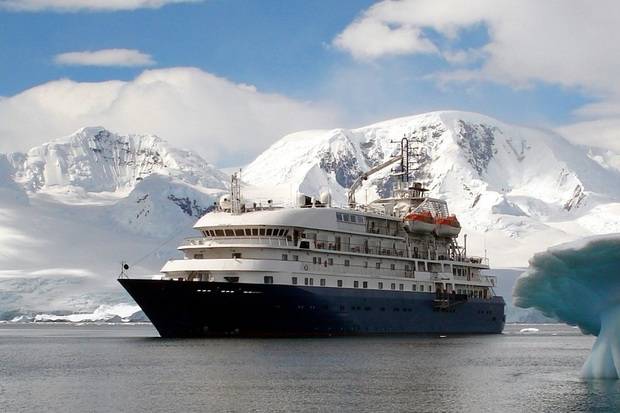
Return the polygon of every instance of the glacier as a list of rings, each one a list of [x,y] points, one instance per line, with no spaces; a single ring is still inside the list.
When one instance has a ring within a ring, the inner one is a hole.
[[[528,270],[520,276],[515,285],[513,293],[513,302],[517,307],[538,309],[544,314],[580,328],[582,332],[597,336],[591,352],[582,369],[582,377],[590,379],[618,379],[620,375],[620,233],[585,238],[577,241],[556,246],[537,254],[531,259]]]

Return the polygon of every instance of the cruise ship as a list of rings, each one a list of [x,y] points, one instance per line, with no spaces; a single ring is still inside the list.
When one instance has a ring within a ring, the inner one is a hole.
[[[232,174],[231,193],[222,197],[216,209],[200,218],[194,227],[199,233],[198,237],[187,239],[178,248],[184,257],[166,262],[158,278],[138,279],[122,274],[119,281],[143,310],[162,337],[281,336],[324,336],[390,334],[485,334],[502,333],[505,321],[503,297],[495,295],[496,277],[489,275],[488,259],[467,255],[466,236],[462,247],[457,242],[461,229],[457,217],[450,215],[446,201],[430,197],[422,184],[410,180],[410,151],[407,139],[402,138],[400,154],[361,175],[349,190],[348,208],[332,207],[329,192],[315,198],[300,194],[294,207],[279,207],[270,202],[260,205],[243,201],[239,174]],[[362,182],[378,171],[393,166],[396,183],[391,195],[366,204],[356,203],[355,193]]]

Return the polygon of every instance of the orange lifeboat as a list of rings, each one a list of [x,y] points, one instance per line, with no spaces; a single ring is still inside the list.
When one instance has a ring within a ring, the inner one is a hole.
[[[461,226],[458,220],[455,215],[451,215],[443,217],[438,217],[434,220],[436,225],[435,230],[437,236],[446,237],[457,237],[461,230]]]
[[[435,220],[431,212],[427,211],[423,211],[419,212],[411,212],[404,217],[404,221],[407,229],[411,232],[418,233],[429,233],[435,230]]]

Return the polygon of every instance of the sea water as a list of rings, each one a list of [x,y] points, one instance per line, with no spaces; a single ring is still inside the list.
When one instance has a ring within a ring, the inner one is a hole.
[[[616,381],[585,381],[580,378],[580,368],[590,351],[594,338],[566,325],[508,325],[504,334],[481,336],[412,336],[303,339],[160,339],[151,325],[2,324],[0,328],[0,410],[8,412],[33,411],[38,412],[195,411],[216,412],[255,411],[264,412],[313,411],[400,411],[517,412],[620,411],[620,384]]]

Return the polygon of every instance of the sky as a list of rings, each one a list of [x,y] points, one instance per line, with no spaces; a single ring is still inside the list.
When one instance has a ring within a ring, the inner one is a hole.
[[[483,113],[510,123],[554,129],[573,141],[620,152],[620,57],[615,42],[620,32],[620,2],[601,0],[595,3],[579,0],[497,0],[445,1],[421,0],[385,1],[351,0],[0,0],[0,152],[23,151],[86,126],[102,126],[121,133],[154,133],[181,147],[195,151],[222,168],[247,163],[280,137],[296,130],[363,126],[372,122],[435,110],[463,110]]]

